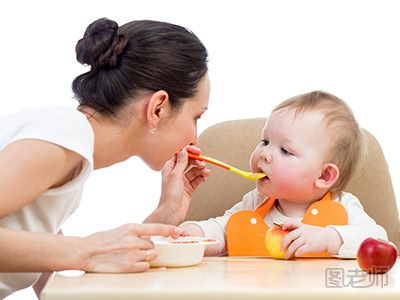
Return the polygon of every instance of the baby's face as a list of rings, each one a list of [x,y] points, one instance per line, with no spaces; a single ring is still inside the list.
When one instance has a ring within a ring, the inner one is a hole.
[[[301,113],[296,116],[294,110],[288,109],[272,113],[263,130],[262,142],[256,148],[253,152],[250,159],[251,167],[253,172],[264,172],[269,176],[256,182],[258,191],[263,195],[300,203],[307,203],[315,196],[316,192],[315,182],[320,177],[330,149],[330,143],[323,119],[323,115],[319,112],[307,112]]]

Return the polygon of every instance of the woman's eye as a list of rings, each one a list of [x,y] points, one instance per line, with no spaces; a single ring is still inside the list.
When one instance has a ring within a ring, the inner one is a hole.
[[[269,141],[265,139],[262,139],[261,142],[262,145],[265,146],[269,145]]]

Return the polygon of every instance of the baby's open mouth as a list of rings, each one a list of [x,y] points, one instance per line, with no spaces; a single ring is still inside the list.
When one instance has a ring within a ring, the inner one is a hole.
[[[261,180],[265,181],[270,179],[269,178],[266,174],[266,176],[260,179]]]
[[[266,176],[261,178],[260,180],[266,181],[264,180],[269,180],[269,176],[267,174],[264,170],[260,169],[259,172],[262,173],[266,174]]]

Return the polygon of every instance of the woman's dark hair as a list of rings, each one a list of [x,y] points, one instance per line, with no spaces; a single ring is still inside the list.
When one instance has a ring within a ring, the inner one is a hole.
[[[76,44],[76,54],[78,62],[92,66],[91,70],[75,78],[72,84],[72,89],[80,105],[90,106],[100,112],[110,116],[116,115],[118,111],[126,105],[135,97],[141,93],[162,90],[168,93],[171,106],[178,110],[182,103],[182,99],[191,97],[196,94],[199,82],[207,72],[207,50],[195,34],[183,27],[169,23],[146,20],[140,21],[134,21],[118,27],[117,22],[103,18],[91,23],[86,30],[82,39]]]

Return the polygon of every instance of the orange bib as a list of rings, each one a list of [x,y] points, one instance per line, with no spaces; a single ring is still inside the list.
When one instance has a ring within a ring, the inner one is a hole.
[[[228,251],[228,256],[270,256],[265,246],[265,234],[269,228],[263,219],[275,204],[276,199],[269,199],[254,211],[250,210],[239,211],[233,214],[229,219],[226,226],[226,235]],[[348,220],[347,213],[343,205],[332,200],[332,195],[329,191],[322,199],[313,203],[307,210],[302,220],[302,223],[312,225],[324,227],[328,225],[348,225]],[[306,253],[301,257],[331,257],[327,252],[321,252],[319,253]]]

